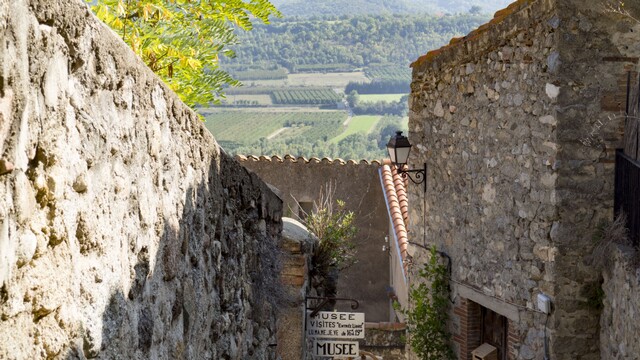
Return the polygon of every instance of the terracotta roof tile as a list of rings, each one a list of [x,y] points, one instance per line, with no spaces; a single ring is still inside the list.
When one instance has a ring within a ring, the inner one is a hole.
[[[406,189],[408,185],[408,181],[405,177],[404,179],[397,171],[393,171],[393,179],[394,185],[398,198],[400,209],[405,223],[408,223],[408,199]]]
[[[380,170],[381,181],[389,214],[390,219],[392,226],[397,248],[404,265],[403,270],[407,273],[407,260],[408,237],[407,227],[408,221],[408,200],[406,192],[406,181],[397,172],[395,166],[383,165]]]
[[[311,163],[321,163],[339,165],[374,165],[381,166],[383,162],[376,160],[369,161],[364,159],[360,160],[346,160],[339,158],[331,159],[333,158],[325,157],[321,159],[317,157],[306,158],[301,156],[295,157],[289,154],[287,154],[282,157],[277,155],[273,155],[270,157],[263,155],[259,156],[253,155],[236,155],[235,159],[240,162],[251,161],[276,162]]]

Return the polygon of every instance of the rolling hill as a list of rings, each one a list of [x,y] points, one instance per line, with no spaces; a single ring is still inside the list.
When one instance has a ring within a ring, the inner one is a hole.
[[[272,0],[273,4],[280,9],[285,16],[296,16],[311,17],[315,16],[366,15],[389,14],[413,14],[417,13],[444,14],[466,13],[475,6],[477,11],[492,14],[496,11],[507,6],[512,0]]]

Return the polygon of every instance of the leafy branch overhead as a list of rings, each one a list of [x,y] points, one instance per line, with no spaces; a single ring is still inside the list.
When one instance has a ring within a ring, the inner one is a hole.
[[[267,24],[270,16],[280,16],[278,10],[267,0],[214,0],[202,1],[180,0],[98,0],[98,4],[91,7],[97,16],[114,30],[153,71],[157,74],[190,106],[217,103],[223,95],[223,86],[239,84],[231,76],[219,68],[219,55],[233,57],[234,53],[227,46],[238,42],[234,29],[238,28],[247,31],[253,28],[252,17]]]

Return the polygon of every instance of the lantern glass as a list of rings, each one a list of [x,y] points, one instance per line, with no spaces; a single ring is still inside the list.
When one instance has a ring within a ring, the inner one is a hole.
[[[401,167],[407,163],[410,151],[412,146],[408,140],[408,138],[402,135],[402,131],[397,131],[395,136],[392,136],[387,145],[387,149],[391,160],[396,166]]]

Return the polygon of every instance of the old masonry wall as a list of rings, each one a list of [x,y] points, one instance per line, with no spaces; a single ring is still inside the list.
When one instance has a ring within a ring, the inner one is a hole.
[[[480,340],[480,306],[507,317],[506,352],[509,359],[543,359],[546,338],[551,359],[600,359],[599,309],[590,305],[589,289],[598,284],[600,272],[584,261],[593,248],[592,236],[599,222],[612,219],[614,150],[621,146],[623,117],[619,116],[625,99],[623,83],[628,70],[637,71],[640,23],[607,11],[602,1],[546,0],[519,0],[496,14],[495,19],[463,38],[453,40],[450,45],[426,54],[414,63],[409,126],[410,140],[418,149],[411,160],[412,164],[428,163],[429,188],[425,196],[410,187],[410,203],[417,204],[409,217],[413,227],[421,227],[422,215],[426,210],[428,240],[452,257],[453,305],[451,328],[459,358],[467,359]],[[538,311],[536,297],[542,293],[550,297],[553,305],[550,317]],[[417,264],[424,261],[425,253],[417,248],[409,248]],[[626,8],[638,17],[637,3]],[[427,197],[427,209],[419,206],[422,195]],[[626,324],[612,323],[612,327],[625,328]]]
[[[124,358],[275,359],[275,304],[277,300],[277,248],[281,230],[282,201],[259,179],[222,152],[195,114],[179,100],[107,27],[97,20],[82,1],[13,0],[0,2],[0,235],[0,359],[70,358]]]

